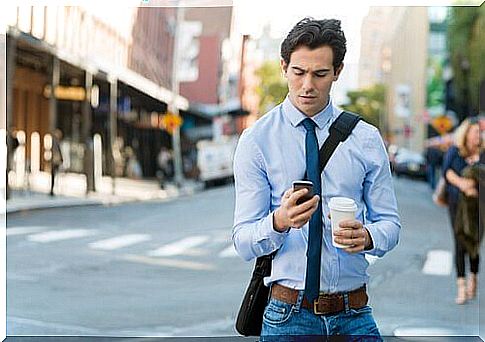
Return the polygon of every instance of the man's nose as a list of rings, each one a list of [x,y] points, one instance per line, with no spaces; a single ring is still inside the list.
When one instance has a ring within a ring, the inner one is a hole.
[[[314,88],[313,82],[313,78],[311,74],[309,73],[307,74],[306,74],[303,80],[302,89],[303,91],[307,92],[311,92]]]

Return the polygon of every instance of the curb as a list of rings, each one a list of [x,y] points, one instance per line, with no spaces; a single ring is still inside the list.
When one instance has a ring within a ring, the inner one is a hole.
[[[9,205],[8,201],[5,201],[3,206],[0,210],[0,214],[10,214],[38,210],[44,210],[60,208],[66,208],[88,206],[109,206],[147,201],[157,201],[164,202],[174,200],[183,197],[193,195],[201,191],[203,188],[197,186],[193,188],[185,188],[178,190],[176,194],[170,195],[166,197],[138,198],[134,197],[115,196],[112,198],[105,200],[95,199],[91,198],[79,199],[72,197],[57,201],[55,200],[46,203],[26,204],[23,205],[14,203]],[[100,197],[103,194],[99,194]]]

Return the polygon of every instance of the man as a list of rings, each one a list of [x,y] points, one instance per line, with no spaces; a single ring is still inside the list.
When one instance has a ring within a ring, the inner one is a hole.
[[[367,302],[366,286],[368,282],[366,253],[381,257],[398,243],[400,225],[387,154],[378,130],[361,120],[346,141],[338,146],[321,175],[317,173],[315,197],[301,204],[296,202],[307,194],[305,189],[293,192],[291,185],[293,181],[302,179],[306,172],[316,172],[309,167],[309,160],[318,159],[318,150],[329,135],[328,128],[342,111],[333,105],[330,96],[331,87],[342,72],[347,43],[338,20],[316,20],[305,18],[292,29],[281,45],[282,70],[288,82],[289,93],[284,101],[266,114],[242,134],[236,151],[234,164],[236,195],[233,241],[238,254],[246,260],[278,251],[273,260],[272,273],[265,280],[265,284],[271,287],[271,296],[265,310],[261,337],[262,341],[282,341],[281,335],[370,335],[380,341],[380,335]],[[344,249],[333,247],[328,205],[330,197],[342,196],[354,199],[358,207],[356,219],[340,222],[341,232],[336,234],[335,242],[346,245]],[[314,232],[321,232],[321,246],[316,258],[307,258],[307,253],[312,254],[308,243]],[[310,150],[312,139],[318,140],[318,146]],[[317,268],[307,266],[313,264],[321,262]],[[321,214],[310,221],[315,212]]]

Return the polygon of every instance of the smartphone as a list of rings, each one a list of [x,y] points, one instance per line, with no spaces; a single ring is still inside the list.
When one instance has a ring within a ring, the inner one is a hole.
[[[293,187],[293,191],[297,191],[304,188],[308,189],[308,192],[303,197],[298,200],[297,200],[296,204],[298,205],[307,201],[311,199],[314,195],[313,187],[313,183],[311,181],[299,180],[300,181],[295,181],[292,183]]]

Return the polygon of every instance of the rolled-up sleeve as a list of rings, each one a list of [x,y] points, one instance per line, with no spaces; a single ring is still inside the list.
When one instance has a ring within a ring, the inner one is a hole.
[[[376,129],[364,147],[366,155],[368,168],[364,182],[364,200],[366,207],[366,220],[365,225],[371,236],[373,243],[373,248],[365,253],[381,257],[396,246],[399,240],[399,235],[401,227],[400,221],[390,168],[389,161],[384,144],[377,130]]]
[[[233,227],[232,238],[236,251],[243,259],[247,261],[260,256],[269,254],[279,248],[287,235],[287,233],[279,233],[273,229],[273,213],[270,212],[271,194],[271,189],[265,169],[264,162],[260,151],[251,134],[250,130],[244,131],[239,140],[234,159],[234,172],[236,196],[235,201],[234,223]]]

